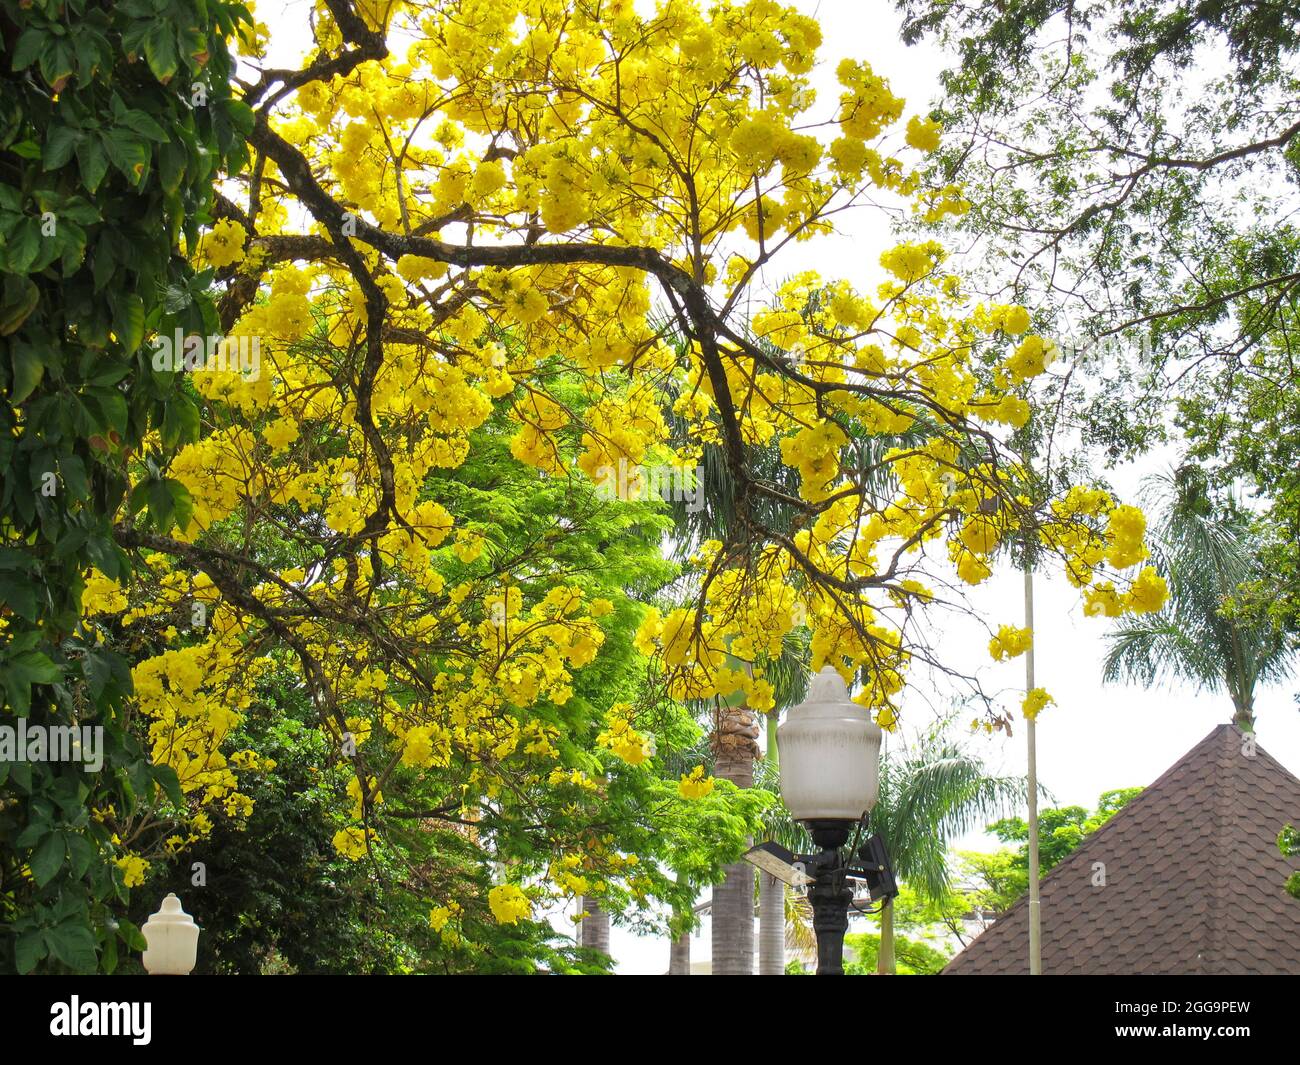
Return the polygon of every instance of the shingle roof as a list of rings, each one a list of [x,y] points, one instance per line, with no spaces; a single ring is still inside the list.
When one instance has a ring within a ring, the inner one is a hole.
[[[1278,853],[1276,838],[1284,823],[1300,824],[1300,782],[1256,744],[1251,758],[1242,732],[1233,725],[1220,725],[1061,862],[1040,883],[1043,974],[1300,974],[1300,902],[1283,890],[1292,863]],[[944,974],[1024,974],[1028,972],[1028,900],[1023,897],[944,968]],[[1094,863],[1104,863],[1105,886],[1094,886]]]

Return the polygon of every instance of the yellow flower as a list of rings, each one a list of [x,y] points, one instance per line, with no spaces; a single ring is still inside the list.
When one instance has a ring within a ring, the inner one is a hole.
[[[462,908],[459,903],[454,901],[445,906],[436,906],[431,909],[429,919],[430,927],[435,931],[441,933],[450,921],[462,912]]]
[[[297,424],[292,418],[282,417],[268,424],[262,431],[263,438],[275,453],[281,453],[299,437],[299,429]]]
[[[481,534],[463,529],[457,536],[452,547],[453,552],[464,564],[470,564],[479,558],[484,548],[485,540]]]
[[[1168,588],[1165,580],[1153,567],[1147,566],[1138,575],[1125,599],[1125,604],[1133,613],[1150,613],[1159,611],[1164,606],[1168,596]]]
[[[617,756],[632,765],[640,765],[655,754],[655,744],[652,736],[646,736],[636,731],[632,724],[633,709],[631,703],[621,702],[611,706],[606,716],[608,728],[597,737],[597,744],[610,750]]]
[[[150,864],[144,859],[136,855],[128,854],[114,860],[115,864],[122,870],[124,886],[128,888],[138,886],[143,883]]]
[[[1131,505],[1122,505],[1114,508],[1110,513],[1106,533],[1108,544],[1106,555],[1107,561],[1119,570],[1136,564],[1146,558],[1148,553],[1144,543],[1146,520],[1141,510]]]
[[[942,125],[938,122],[930,119],[924,119],[919,116],[913,116],[908,122],[906,130],[906,141],[911,147],[927,152],[931,152],[937,149],[940,145]]]
[[[1044,372],[1060,351],[1054,343],[1036,335],[1028,335],[1017,347],[1005,363],[1005,368],[1016,383],[1021,383]]]
[[[703,766],[698,766],[688,774],[682,774],[678,789],[680,797],[690,800],[702,798],[710,794],[714,790],[715,780],[710,776],[705,778]]]
[[[653,656],[657,648],[656,639],[663,633],[663,623],[658,609],[651,608],[646,613],[639,627],[634,640],[634,645],[639,652],[648,657]]]
[[[1048,704],[1054,705],[1055,701],[1042,687],[1029,690],[1022,703],[1022,711],[1026,719],[1033,721]]]
[[[333,844],[336,850],[341,856],[354,861],[363,858],[367,852],[367,841],[376,838],[373,830],[365,830],[355,827],[349,827],[336,833],[333,838]]]
[[[531,915],[531,902],[520,888],[513,884],[497,885],[489,891],[488,900],[491,911],[499,924],[516,925],[520,919],[529,919]]]
[[[1120,617],[1123,613],[1123,603],[1112,582],[1101,582],[1090,588],[1085,593],[1084,613],[1091,617],[1102,615],[1109,617]]]
[[[247,233],[239,223],[229,219],[222,219],[217,221],[201,243],[201,249],[208,262],[219,269],[241,261],[245,258],[244,245],[247,239]]]
[[[1030,629],[1004,625],[1000,627],[997,634],[989,643],[989,653],[997,661],[1009,660],[1022,654],[1032,646],[1032,633]]]
[[[124,611],[128,605],[128,599],[122,587],[118,582],[107,577],[93,569],[85,581],[85,587],[82,598],[82,613],[85,618],[101,614],[115,614]]]

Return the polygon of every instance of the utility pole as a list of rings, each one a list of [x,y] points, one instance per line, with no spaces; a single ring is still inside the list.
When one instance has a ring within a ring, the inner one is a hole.
[[[1029,971],[1031,975],[1041,975],[1041,931],[1039,885],[1039,847],[1038,788],[1036,754],[1036,721],[1031,718],[1026,721],[1028,764],[1028,814],[1029,852],[1028,857]],[[1024,573],[1025,624],[1034,636],[1026,655],[1026,695],[1035,688],[1035,646],[1038,634],[1034,630],[1033,599],[1033,574],[1030,562],[1026,558]]]

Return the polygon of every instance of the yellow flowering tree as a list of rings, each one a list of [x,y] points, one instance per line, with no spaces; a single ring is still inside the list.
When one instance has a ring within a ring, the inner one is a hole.
[[[917,616],[989,576],[997,552],[1018,537],[1060,557],[1070,579],[1107,613],[1158,609],[1164,588],[1144,562],[1141,514],[1088,487],[1050,493],[1017,462],[1006,437],[1033,417],[1033,383],[1059,355],[1021,308],[970,301],[937,242],[905,243],[881,253],[878,284],[800,273],[771,290],[763,283],[798,244],[828,239],[843,212],[886,197],[932,221],[966,209],[958,186],[926,187],[917,169],[941,137],[935,122],[912,115],[866,62],[842,62],[837,97],[820,101],[809,83],[822,35],[815,19],[770,0],[711,5],[672,0],[644,15],[628,0],[462,0],[381,6],[317,0],[313,48],[298,70],[261,62],[258,35],[246,34],[249,165],[224,177],[213,226],[191,250],[217,284],[221,332],[186,369],[203,418],[165,423],[138,456],[118,538],[158,576],[133,611],[202,606],[190,641],[141,659],[134,677],[154,756],[176,769],[193,833],[211,807],[239,816],[241,766],[226,744],[270,655],[291,661],[353,781],[353,817],[334,837],[339,853],[363,861],[409,818],[457,823],[483,855],[519,859],[486,903],[499,923],[525,920],[538,902],[613,891],[621,902],[685,894],[665,870],[708,867],[683,842],[711,810],[734,818],[715,858],[745,835],[738,795],[697,773],[659,782],[633,691],[570,712],[585,669],[599,670],[613,601],[564,554],[595,493],[603,506],[631,509],[664,472],[686,475],[710,452],[728,469],[726,534],[699,546],[685,603],[644,617],[635,640],[663,682],[638,707],[743,695],[760,710],[772,703],[764,670],[796,627],[809,629],[813,669],[829,663],[857,686],[856,698],[891,725],[912,661],[944,662],[918,638]],[[523,537],[502,533],[519,501],[474,485],[474,468],[554,508]],[[751,460],[756,447],[776,449],[783,473],[775,478]],[[451,899],[429,899],[444,928],[455,931]],[[669,418],[688,425],[687,441],[673,446]],[[639,812],[606,831],[609,808]],[[651,821],[671,826],[657,852]],[[663,863],[639,862],[637,839]]]

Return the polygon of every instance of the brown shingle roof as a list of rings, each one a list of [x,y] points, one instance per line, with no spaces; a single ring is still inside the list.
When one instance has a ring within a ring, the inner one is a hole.
[[[1220,725],[1053,869],[1040,884],[1043,974],[1300,974],[1300,903],[1283,890],[1292,864],[1279,854],[1275,840],[1284,823],[1300,824],[1300,782],[1257,745],[1248,758],[1243,733],[1233,725]],[[944,974],[1024,974],[1028,972],[1028,900],[1023,897],[944,968]],[[1092,886],[1096,862],[1105,863],[1105,886]]]

